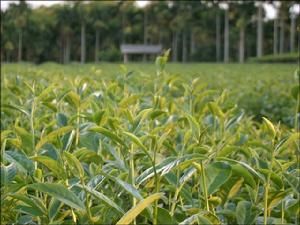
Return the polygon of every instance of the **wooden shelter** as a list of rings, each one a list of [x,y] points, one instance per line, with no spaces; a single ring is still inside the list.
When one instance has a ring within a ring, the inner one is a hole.
[[[157,55],[161,53],[162,49],[162,46],[160,45],[153,45],[135,44],[122,44],[121,47],[121,52],[123,55],[124,63],[128,62],[128,55],[131,54],[144,54],[142,55],[149,54],[153,54]]]

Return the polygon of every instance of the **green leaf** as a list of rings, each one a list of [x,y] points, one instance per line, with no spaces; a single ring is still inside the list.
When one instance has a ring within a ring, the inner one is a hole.
[[[256,183],[252,175],[246,168],[239,164],[235,164],[231,165],[231,166],[233,174],[244,178],[244,182],[251,186],[253,188],[255,188],[256,184]]]
[[[236,152],[241,151],[241,148],[236,146],[227,146],[223,148],[218,152],[217,156],[218,154],[218,157],[224,157],[229,155],[233,152]]]
[[[11,163],[11,164],[7,166],[1,165],[1,186],[6,185],[13,180],[17,173],[17,169],[15,165],[15,163]]]
[[[276,185],[278,189],[284,188],[283,187],[284,185],[280,176],[275,173],[274,172],[267,169],[258,169],[259,172],[265,176],[266,179],[269,173],[270,175],[271,181]]]
[[[86,163],[94,162],[98,164],[100,163],[102,159],[100,155],[97,154],[97,152],[84,148],[81,148],[72,153],[80,162],[88,162]]]
[[[221,109],[217,104],[218,103],[213,102],[209,102],[208,105],[209,108],[212,113],[213,114],[221,119],[223,119],[225,116]]]
[[[33,161],[29,159],[26,155],[20,152],[14,151],[5,151],[4,154],[4,159],[11,163],[15,163],[15,164],[19,171],[26,173],[33,174],[34,169],[34,165]]]
[[[217,217],[210,212],[202,210],[200,212],[191,216],[187,218],[183,221],[179,223],[179,225],[194,224],[196,223],[197,224],[214,225],[218,225],[221,224],[221,223]]]
[[[134,104],[139,100],[140,96],[141,95],[133,95],[126,98],[123,98],[121,102],[119,104],[120,107],[128,107],[130,105]]]
[[[177,223],[174,219],[170,214],[168,210],[164,209],[165,208],[158,207],[157,210],[157,220],[159,224],[177,224]]]
[[[123,134],[124,134],[128,137],[130,137],[128,138],[138,146],[140,147],[145,151],[147,151],[147,148],[143,145],[141,141],[138,137],[131,133],[127,132],[124,131]]]
[[[33,143],[32,134],[31,134],[23,128],[21,127],[15,126],[15,130],[17,135],[21,138],[22,142],[22,147],[26,152],[27,153],[31,153],[33,150]]]
[[[163,193],[156,193],[149,196],[143,200],[139,202],[136,206],[132,208],[124,215],[122,217],[116,224],[117,225],[127,225],[131,223],[139,214],[153,202],[159,199],[163,196]]]
[[[57,117],[57,122],[58,126],[63,127],[63,126],[67,126],[68,122],[68,119],[66,115],[62,113],[58,113],[56,119]]]
[[[166,111],[160,110],[154,110],[150,113],[150,117],[152,120],[156,118],[157,117],[158,117],[163,114],[168,113]]]
[[[105,136],[112,140],[114,142],[123,146],[125,146],[125,144],[121,139],[120,137],[119,137],[115,134],[109,130],[105,128],[97,126],[91,128],[88,130],[100,133]]]
[[[47,194],[54,198],[55,198],[67,205],[73,208],[80,210],[85,210],[85,207],[82,201],[71,191],[67,189],[64,185],[55,183],[34,183],[36,184],[31,184],[27,187]]]
[[[217,160],[223,161],[221,160],[226,161],[230,163],[237,164],[238,164],[242,166],[247,169],[247,170],[258,178],[265,183],[265,179],[264,176],[263,176],[257,172],[249,165],[243,162],[231,159],[224,157],[217,157]]]
[[[292,87],[291,92],[291,96],[292,94],[293,98],[297,100],[297,98],[300,98],[299,95],[300,97],[300,85],[295,85],[297,86]]]
[[[200,154],[190,154],[177,158],[179,157],[169,157],[163,160],[162,162],[155,166],[156,170],[157,174],[158,173],[162,172],[161,176],[162,176],[168,173],[173,169],[187,162],[187,164],[191,164],[193,161],[197,161],[205,159],[206,157]],[[136,183],[139,185],[150,178],[154,176],[154,172],[153,167],[149,167],[151,168],[146,169],[141,175],[136,178]]]
[[[70,91],[66,96],[66,99],[68,103],[72,105],[76,108],[79,108],[80,104],[80,96],[76,93],[74,91]]]
[[[36,101],[41,101],[45,100],[45,99],[50,92],[53,91],[54,85],[55,84],[52,84],[45,89],[43,89],[43,90],[36,99]]]
[[[243,201],[239,201],[236,208],[236,216],[237,222],[239,225],[252,224],[253,224],[256,219],[256,218],[258,215],[253,209],[252,203],[247,201],[241,200]]]
[[[33,216],[40,216],[45,215],[47,211],[41,200],[33,196],[28,197],[23,194],[12,194],[11,197],[20,201],[26,204],[24,208],[24,205],[18,205],[20,210],[28,213],[32,215]]]
[[[244,179],[242,178],[240,179],[233,185],[228,194],[228,199],[230,199],[236,195],[242,186],[242,185],[244,181]]]
[[[138,190],[130,184],[116,177],[115,179],[115,177],[111,177],[111,179],[112,179],[120,185],[124,190],[128,192],[133,196],[139,200],[142,200],[143,198]]]
[[[287,195],[291,193],[291,189],[283,191],[272,192],[269,194],[268,203],[268,209],[271,209],[277,206]]]
[[[8,104],[4,104],[0,107],[7,108],[8,108],[16,110],[25,114],[26,116],[30,117],[30,114],[23,108],[19,106]]]
[[[207,190],[209,195],[212,194],[217,191],[219,187],[225,183],[230,177],[232,172],[231,169],[230,165],[222,162],[214,162],[216,163],[209,164],[206,169],[205,172],[206,172],[207,186]]]
[[[45,136],[41,138],[39,142],[37,143],[35,148],[37,149],[35,150],[39,150],[43,145],[56,139],[57,137],[67,133],[71,131],[74,128],[71,126],[65,126],[67,127],[62,127],[58,129],[51,132]]]
[[[286,181],[289,186],[292,187],[295,193],[299,193],[300,187],[300,181],[299,177],[296,176],[292,174],[288,173],[284,172],[286,173],[283,173],[283,177]]]
[[[52,198],[49,204],[48,213],[50,220],[51,221],[53,221],[58,213],[62,205],[62,204],[58,199],[54,198]]]
[[[46,156],[36,156],[31,158],[33,159],[33,160],[43,164],[45,166],[49,169],[58,177],[65,177],[65,173],[63,168],[61,164],[58,161]]]
[[[77,185],[78,186],[85,190],[95,197],[101,200],[102,201],[103,201],[110,206],[114,208],[121,213],[124,213],[124,210],[118,206],[115,202],[105,195],[104,194],[97,191],[87,186]]]
[[[199,124],[195,118],[195,117],[192,116],[188,114],[186,116],[187,120],[188,119],[190,126],[192,129],[192,133],[194,136],[194,137],[198,139],[199,138],[201,133],[200,129],[200,125]]]
[[[69,166],[72,170],[74,175],[76,176],[79,175],[79,177],[83,178],[84,176],[84,170],[79,160],[72,154],[68,152],[65,152],[63,153]],[[75,168],[75,172],[74,170]]]
[[[274,126],[271,121],[270,122],[267,118],[263,117],[262,119],[264,120],[264,123],[267,129],[267,132],[274,138],[276,135],[276,131]]]

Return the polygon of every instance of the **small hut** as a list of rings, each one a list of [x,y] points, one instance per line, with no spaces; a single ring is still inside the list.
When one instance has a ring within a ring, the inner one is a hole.
[[[162,46],[160,45],[153,45],[135,44],[122,44],[121,47],[121,52],[123,55],[124,63],[128,62],[128,55],[131,54],[136,54],[149,55],[151,54],[158,55],[160,54],[162,50]]]

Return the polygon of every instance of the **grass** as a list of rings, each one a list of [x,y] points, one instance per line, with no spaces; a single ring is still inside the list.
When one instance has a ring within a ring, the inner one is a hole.
[[[165,64],[166,56],[157,59],[156,65],[146,64],[129,64],[122,66],[115,64],[84,65],[74,64],[66,66],[51,64],[36,66],[28,64],[5,64],[1,68],[1,223],[64,224],[269,224],[297,224],[299,219],[299,131],[297,119],[300,99],[293,66],[289,65],[245,64]]]

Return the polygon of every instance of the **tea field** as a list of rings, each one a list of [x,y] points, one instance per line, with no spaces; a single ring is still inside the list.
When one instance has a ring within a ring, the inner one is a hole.
[[[299,160],[300,149],[299,142],[299,72],[296,64],[167,64],[165,56],[157,59],[155,64],[128,64],[124,65],[104,63],[99,65],[87,64],[83,65],[73,64],[66,66],[55,64],[34,65],[28,64],[1,64],[1,224],[196,224],[299,224],[300,205]]]

